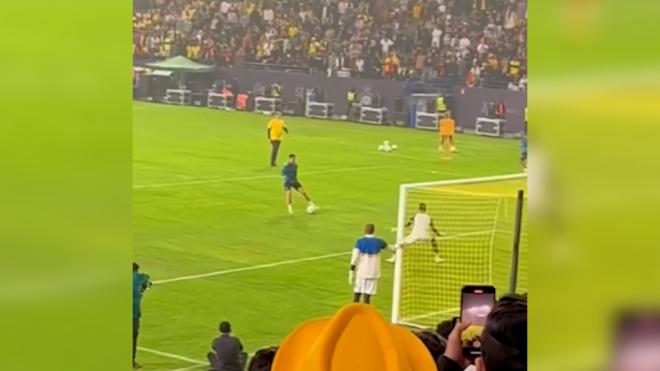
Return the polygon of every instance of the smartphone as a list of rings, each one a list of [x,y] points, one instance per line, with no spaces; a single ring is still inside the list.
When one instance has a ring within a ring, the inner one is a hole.
[[[616,371],[656,371],[660,370],[660,311],[656,310],[635,310],[625,312],[620,314],[617,320],[615,331],[613,359],[611,370]]]
[[[461,316],[461,322],[469,321],[472,324],[462,333],[461,339],[465,355],[478,356],[481,354],[481,336],[486,322],[486,318],[493,308],[496,300],[495,287],[491,286],[475,285],[470,285],[462,287],[461,294],[461,306],[460,310]]]

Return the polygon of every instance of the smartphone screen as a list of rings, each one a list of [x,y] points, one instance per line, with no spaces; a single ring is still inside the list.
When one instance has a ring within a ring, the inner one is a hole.
[[[616,326],[616,332],[614,342],[614,359],[611,369],[614,371],[656,371],[660,370],[660,311],[636,311],[632,312],[626,312],[619,316]]]
[[[471,324],[461,335],[462,346],[468,355],[480,355],[481,337],[486,321],[488,315],[495,305],[495,288],[492,286],[464,286],[461,293],[461,322],[470,322]]]

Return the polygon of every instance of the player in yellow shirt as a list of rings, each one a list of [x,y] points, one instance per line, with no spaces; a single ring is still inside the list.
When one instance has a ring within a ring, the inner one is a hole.
[[[271,166],[276,167],[276,161],[279,149],[284,133],[288,133],[288,129],[285,124],[280,112],[275,112],[273,118],[269,121],[267,129],[268,140],[270,141],[272,147],[271,158]]]
[[[447,111],[442,119],[439,120],[439,126],[440,136],[441,142],[438,150],[446,153],[450,151],[455,153],[456,149],[454,145],[455,121],[451,117],[451,112]]]

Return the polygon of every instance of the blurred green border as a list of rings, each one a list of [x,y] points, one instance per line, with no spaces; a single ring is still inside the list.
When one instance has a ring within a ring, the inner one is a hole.
[[[2,255],[0,270],[0,326],[2,330],[0,370],[121,370],[130,368],[131,328],[129,317],[131,306],[129,264],[131,260],[131,1],[20,1],[3,1],[0,40],[2,79],[0,101],[2,168],[0,219]]]
[[[618,1],[582,0],[530,1],[529,12],[529,44],[530,196],[540,206],[530,212],[531,229],[530,257],[529,370],[589,370],[605,368],[612,360],[614,319],[621,309],[660,305],[658,286],[660,279],[660,233],[656,226],[660,208],[660,177],[656,139],[660,131],[660,49],[657,45],[659,2],[640,0]]]

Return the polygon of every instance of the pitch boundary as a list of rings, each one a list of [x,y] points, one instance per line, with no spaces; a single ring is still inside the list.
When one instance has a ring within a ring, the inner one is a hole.
[[[209,367],[209,362],[197,360],[187,357],[172,353],[164,352],[148,348],[142,347],[137,347],[138,350],[148,353],[160,356],[167,358],[188,362],[193,364],[192,366],[188,366],[171,370],[174,371],[185,371],[199,368],[204,367]],[[255,354],[255,352],[248,354],[248,359],[253,357]],[[265,348],[262,347],[258,349]]]
[[[286,260],[264,264],[229,269],[193,275],[184,276],[160,280],[153,281],[153,285],[159,285],[169,283],[191,280],[202,278],[212,277],[234,273],[257,270],[281,266],[296,264],[304,262],[314,261],[327,259],[342,256],[350,255],[353,252],[349,251],[347,252],[343,252],[303,258]]]
[[[353,251],[346,251],[337,253],[286,260],[263,264],[229,269],[197,274],[152,281],[154,285],[160,285],[170,283],[224,275],[234,273],[264,269],[269,268],[296,264],[305,262],[323,260],[337,257],[350,255]],[[494,230],[482,230],[482,231],[459,233],[451,235],[438,237],[438,240],[443,240],[443,241],[466,237],[493,233]]]
[[[443,314],[451,313],[460,311],[460,308],[452,308],[450,309],[444,310],[428,313],[407,318],[406,319],[405,317],[401,323],[406,323],[406,321],[412,321],[424,318],[426,318],[438,315]]]
[[[164,357],[178,360],[183,361],[194,364],[201,367],[203,365],[208,366],[208,362],[197,360],[176,354],[165,352],[160,351],[148,348],[141,347],[137,347],[138,350],[160,356]]]

